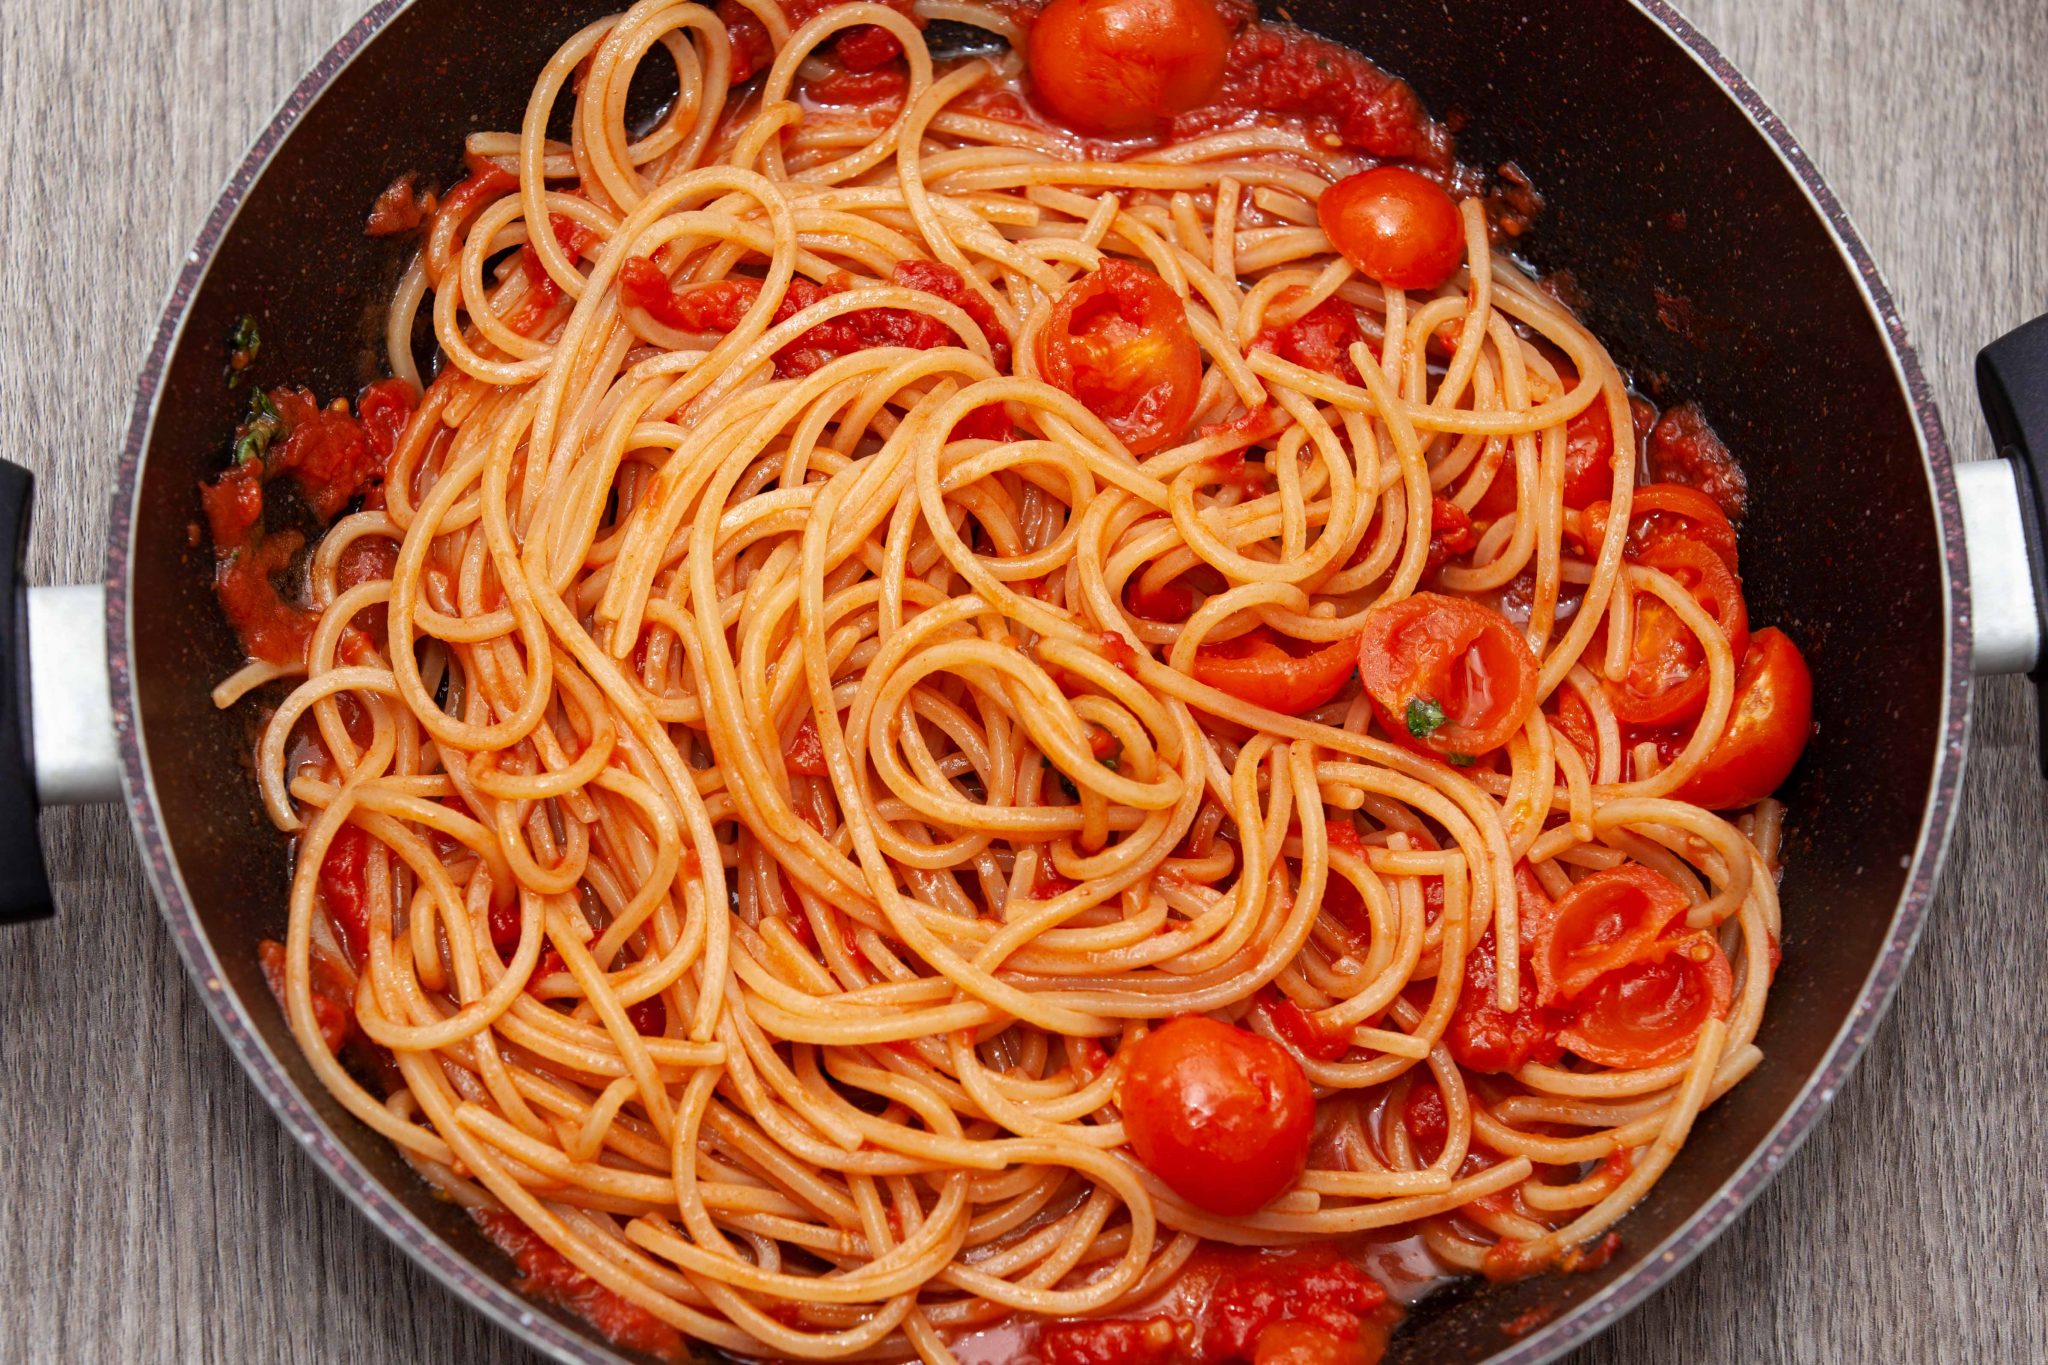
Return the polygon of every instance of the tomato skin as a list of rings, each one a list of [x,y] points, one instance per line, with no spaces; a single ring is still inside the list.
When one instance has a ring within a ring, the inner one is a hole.
[[[1147,453],[1185,434],[1197,406],[1202,373],[1201,352],[1187,320],[1183,302],[1154,273],[1113,257],[1061,293],[1039,343],[1041,367],[1047,379],[1089,408],[1136,454]]]
[[[1367,613],[1360,643],[1360,675],[1383,725],[1397,741],[1437,756],[1478,756],[1502,745],[1523,724],[1536,702],[1537,665],[1523,637],[1499,613],[1470,600],[1431,593],[1419,593],[1396,602],[1376,605]],[[1407,716],[1411,703],[1430,700],[1441,706],[1446,720],[1426,737],[1411,733]]]
[[[1128,1140],[1141,1162],[1185,1199],[1214,1213],[1235,1217],[1254,1213],[1291,1187],[1305,1167],[1314,1123],[1314,1096],[1304,1071],[1288,1051],[1270,1040],[1202,1016],[1184,1016],[1156,1029],[1134,1046],[1118,1094]]]
[[[1637,594],[1630,671],[1622,681],[1603,684],[1617,718],[1630,725],[1669,726],[1696,717],[1705,706],[1710,680],[1702,645],[1673,609],[1651,593]],[[1640,561],[1675,578],[1719,625],[1738,664],[1744,656],[1750,640],[1747,610],[1738,579],[1712,548],[1702,542],[1671,533],[1649,545]]]
[[[1659,483],[1640,486],[1632,494],[1629,534],[1623,552],[1629,559],[1638,559],[1660,541],[1677,535],[1708,545],[1724,561],[1731,572],[1739,572],[1736,530],[1712,498],[1684,485]],[[1589,558],[1598,556],[1604,542],[1609,503],[1605,499],[1585,507],[1582,523]]]
[[[1638,962],[1651,952],[1668,927],[1691,906],[1682,888],[1649,868],[1632,862],[1583,877],[1556,903],[1545,939],[1534,954],[1535,973],[1543,1003],[1554,1006],[1578,997],[1604,975]]]
[[[1201,646],[1196,652],[1192,675],[1199,681],[1252,704],[1289,716],[1301,716],[1332,700],[1350,679],[1358,659],[1358,643],[1355,636],[1318,646],[1299,642],[1261,625],[1246,634],[1218,644]]]
[[[1812,733],[1812,675],[1798,647],[1778,629],[1766,628],[1755,633],[1740,669],[1727,725],[1699,769],[1673,794],[1673,798],[1718,811],[1750,806],[1774,792],[1789,776]]]
[[[1355,310],[1337,298],[1327,298],[1285,326],[1267,324],[1258,332],[1249,349],[1270,351],[1288,362],[1355,384],[1363,382],[1350,357],[1350,345],[1366,340]]]
[[[1221,91],[1231,36],[1212,0],[1051,0],[1032,25],[1026,51],[1032,86],[1039,100],[1064,123],[1085,135],[1130,136],[1155,132],[1171,117],[1213,101]]]
[[[370,837],[355,825],[347,825],[337,832],[329,845],[318,875],[319,887],[331,921],[351,961],[360,969],[368,952],[367,862],[370,852]]]
[[[1403,1107],[1402,1117],[1410,1140],[1423,1164],[1432,1163],[1440,1156],[1448,1136],[1448,1114],[1442,1095],[1434,1080],[1426,1076],[1419,1076],[1409,1089]]]
[[[387,462],[395,451],[418,400],[415,391],[408,381],[392,378],[375,382],[364,389],[358,399],[357,412],[373,452]]]
[[[1687,1054],[1708,1017],[1725,1018],[1733,999],[1732,968],[1711,931],[1701,931],[1665,940],[1661,956],[1606,973],[1587,991],[1572,1022],[1559,1036],[1572,1053],[1601,1066],[1639,1068],[1669,1062]]]
[[[1275,991],[1263,992],[1257,1007],[1280,1037],[1304,1056],[1315,1060],[1331,1062],[1340,1060],[1350,1052],[1351,1040],[1348,1031],[1327,1032],[1314,1016],[1293,1001]]]
[[[1318,220],[1334,248],[1365,276],[1389,287],[1430,291],[1445,284],[1456,272],[1464,256],[1464,226],[1456,203],[1436,182],[1403,167],[1381,166],[1345,178],[1324,191],[1318,203]]]

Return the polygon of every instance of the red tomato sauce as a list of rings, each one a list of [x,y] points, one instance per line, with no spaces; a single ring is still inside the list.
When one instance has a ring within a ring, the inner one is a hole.
[[[471,1210],[471,1216],[488,1239],[514,1261],[519,1273],[518,1289],[581,1316],[610,1341],[626,1349],[644,1351],[661,1358],[680,1361],[688,1358],[681,1334],[656,1316],[593,1280],[510,1213],[500,1210]]]
[[[1359,53],[1286,23],[1248,23],[1236,36],[1227,59],[1223,92],[1214,104],[1178,117],[1170,127],[1176,140],[1257,120],[1262,116],[1302,116],[1312,132],[1327,144],[1358,151],[1382,160],[1409,162],[1446,176],[1454,167],[1450,132],[1430,118],[1413,89]]]
[[[417,402],[410,383],[388,378],[365,387],[353,409],[345,399],[321,407],[308,389],[279,387],[264,395],[269,413],[254,409],[237,433],[238,462],[199,487],[201,505],[214,550],[216,596],[249,657],[283,666],[303,661],[316,619],[278,580],[295,566],[308,540],[303,529],[269,525],[273,514],[293,515],[271,499],[272,484],[287,475],[317,530],[356,504],[382,506],[384,472]],[[340,566],[341,588],[389,574],[394,555],[387,541],[372,541],[351,548]],[[358,620],[358,630],[381,629],[381,617]]]
[[[1013,1320],[964,1335],[949,1344],[960,1365],[1230,1365],[1278,1360],[1290,1365],[1371,1365],[1379,1359],[1404,1309],[1445,1280],[1442,1268],[1414,1236],[1396,1235],[1277,1252],[1218,1246],[1203,1246],[1161,1293],[1113,1317],[1052,1322]]]

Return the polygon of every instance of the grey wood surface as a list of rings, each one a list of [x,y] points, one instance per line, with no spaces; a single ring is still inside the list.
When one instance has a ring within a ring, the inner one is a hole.
[[[154,911],[122,818],[106,809],[52,813],[44,832],[64,916],[0,935],[0,1361],[511,1362],[530,1359],[373,1234],[284,1137],[210,1028]],[[1965,814],[1921,949],[1861,1067],[1804,1149],[1732,1233],[1577,1362],[2048,1361],[2048,1106],[2041,1097],[2048,848],[2026,688],[2002,679],[1980,687]],[[356,0],[0,0],[0,452],[37,470],[42,502],[31,567],[41,582],[92,580],[100,571],[106,488],[138,369],[170,276],[222,180],[295,80],[360,10]],[[1891,279],[1963,458],[1987,455],[1968,381],[1977,346],[2048,306],[2048,3],[2043,0],[1694,0],[1691,15],[1755,81],[1831,180]]]

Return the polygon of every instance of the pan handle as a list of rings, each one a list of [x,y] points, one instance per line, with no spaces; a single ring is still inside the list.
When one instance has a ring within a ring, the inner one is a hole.
[[[97,586],[28,588],[25,564],[33,491],[33,476],[20,467],[0,459],[0,924],[46,917],[54,907],[38,836],[40,806],[108,801],[119,797],[119,760],[108,685],[104,589]]]
[[[2048,460],[2048,315],[2027,323],[1984,348],[1976,359],[1976,378],[1981,407],[2001,459],[1960,465],[1956,472],[1971,577],[1973,670],[1979,673],[2028,672],[2040,691],[2041,769],[2048,776],[2048,643],[2048,488],[2041,463]]]
[[[54,909],[37,832],[38,798],[35,784],[28,641],[28,593],[25,578],[26,554],[33,488],[33,477],[24,469],[0,459],[0,924],[47,917]]]

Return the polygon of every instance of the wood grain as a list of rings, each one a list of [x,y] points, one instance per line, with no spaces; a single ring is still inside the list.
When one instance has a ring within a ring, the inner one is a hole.
[[[44,829],[64,916],[0,935],[0,1361],[515,1362],[532,1357],[459,1304],[361,1223],[282,1134],[214,1034],[184,980],[117,812],[55,811]],[[1980,687],[1965,814],[1920,952],[1861,1067],[1804,1149],[1735,1230],[1577,1362],[2048,1361],[2048,1147],[2039,1082],[2045,1038],[2038,982],[2048,955],[2048,850],[2027,688],[2002,679]],[[37,470],[42,502],[31,567],[41,582],[98,576],[107,479],[162,291],[219,185],[283,95],[358,11],[363,0],[0,0],[0,451]],[[2048,7],[2039,0],[1700,0],[1692,16],[1756,82],[1826,173],[1887,271],[1964,458],[1987,455],[1968,379],[1975,348],[2048,305],[2048,231],[2040,223],[2039,187],[2048,181]]]

